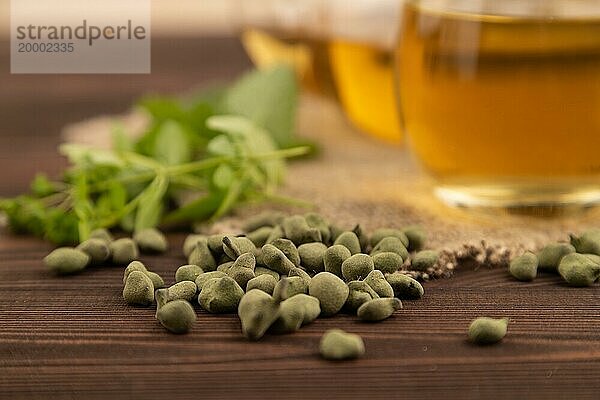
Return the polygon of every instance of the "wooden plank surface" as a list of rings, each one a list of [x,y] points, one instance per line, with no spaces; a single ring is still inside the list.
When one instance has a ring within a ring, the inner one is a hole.
[[[254,344],[241,338],[238,317],[208,315],[197,308],[199,320],[191,333],[181,336],[168,334],[155,320],[152,308],[127,307],[121,297],[122,267],[95,267],[78,276],[56,278],[45,271],[40,260],[52,247],[39,240],[0,232],[0,399],[68,398],[77,399],[133,398],[154,399],[240,398],[307,399],[338,398],[508,398],[560,398],[579,399],[600,397],[600,287],[577,289],[566,287],[556,276],[543,276],[530,285],[512,281],[503,270],[460,270],[453,279],[426,283],[424,300],[405,302],[403,310],[389,320],[375,324],[360,323],[348,315],[319,320],[293,335],[269,336]],[[63,164],[54,152],[60,126],[84,117],[125,110],[133,98],[148,90],[177,91],[212,80],[230,78],[248,66],[238,43],[227,39],[153,40],[153,74],[145,77],[62,76],[10,76],[7,71],[6,46],[0,46],[0,136],[0,196],[21,192],[37,169],[58,171]],[[339,327],[363,335],[367,351],[364,359],[335,364],[318,358],[318,341],[325,329]],[[465,332],[471,318],[482,315],[511,317],[510,331],[502,344],[480,348],[467,342]],[[176,267],[184,262],[179,250],[184,235],[178,234],[169,236],[172,249],[166,256],[142,258],[171,284]],[[219,56],[206,57],[206,51]]]

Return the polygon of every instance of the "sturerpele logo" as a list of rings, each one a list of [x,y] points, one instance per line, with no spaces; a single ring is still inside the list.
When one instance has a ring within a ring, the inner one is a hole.
[[[150,73],[150,0],[11,0],[11,73]]]

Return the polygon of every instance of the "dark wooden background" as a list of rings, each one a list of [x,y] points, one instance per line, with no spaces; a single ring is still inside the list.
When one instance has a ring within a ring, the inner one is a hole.
[[[562,284],[556,276],[543,276],[530,285],[512,281],[505,271],[462,268],[453,279],[426,283],[424,300],[404,303],[404,309],[389,320],[376,324],[359,323],[349,315],[320,320],[292,335],[266,337],[256,344],[241,338],[239,322],[235,316],[212,316],[198,310],[198,323],[191,333],[182,336],[170,335],[155,321],[153,309],[127,307],[121,297],[121,267],[92,268],[77,277],[57,278],[46,272],[40,260],[52,247],[41,241],[0,232],[0,399],[69,398],[76,399],[133,398],[154,399],[241,398],[306,399],[339,398],[494,398],[520,399],[525,398],[600,398],[600,288],[572,289]],[[250,66],[239,44],[234,39],[207,38],[203,39],[153,39],[152,75],[9,75],[8,43],[0,43],[0,196],[21,193],[38,169],[56,174],[65,164],[55,153],[60,127],[93,115],[125,111],[136,96],[151,91],[178,92],[200,84],[231,78]],[[367,351],[363,359],[341,363],[327,362],[318,357],[318,340],[325,330],[336,326],[360,334],[364,338]],[[466,328],[472,318],[482,315],[511,317],[509,332],[502,344],[479,348],[466,341]],[[179,251],[183,235],[171,235],[172,249],[167,255],[142,259],[171,284],[176,267],[185,261]]]

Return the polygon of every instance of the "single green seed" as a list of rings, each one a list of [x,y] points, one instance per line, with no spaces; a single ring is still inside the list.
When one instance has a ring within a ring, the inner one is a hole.
[[[149,228],[138,231],[134,234],[133,239],[136,243],[138,247],[142,252],[151,253],[164,253],[168,248],[168,242],[164,234],[155,228]]]
[[[351,255],[353,255],[361,253],[361,247],[359,239],[355,233],[351,231],[347,231],[340,234],[334,242],[334,245],[341,245],[345,247],[350,251]]]
[[[339,329],[330,329],[323,334],[320,343],[320,353],[323,358],[330,360],[346,360],[358,358],[364,354],[365,350],[364,344],[361,337],[355,334],[348,333]]]
[[[62,247],[54,250],[45,257],[43,261],[50,270],[55,273],[64,275],[77,273],[83,270],[91,261],[91,257],[82,250],[68,247]]]
[[[339,312],[345,303],[349,293],[349,290],[345,283],[337,276],[328,272],[321,272],[313,277],[309,285],[309,293],[310,295],[319,299],[321,308],[321,312],[323,316],[330,316]]]
[[[278,281],[275,277],[269,274],[263,274],[251,279],[247,282],[246,291],[247,292],[253,289],[257,289],[261,290],[270,295],[272,295],[276,285]]]
[[[411,262],[411,269],[418,271],[426,271],[434,266],[438,260],[439,256],[439,252],[432,250],[422,250],[415,254]]]
[[[400,300],[396,298],[380,298],[368,301],[360,306],[357,311],[357,315],[361,320],[371,322],[381,321],[390,317],[398,309],[402,308],[402,304]]]
[[[573,245],[578,253],[585,254],[591,254],[600,255],[600,229],[592,229],[585,232],[580,236],[578,236],[571,234],[570,239],[571,244]]]
[[[403,260],[401,256],[396,253],[390,252],[382,252],[373,256],[374,268],[384,273],[392,273],[397,272],[401,268],[403,264]]]
[[[309,227],[318,229],[321,235],[321,239],[323,243],[329,243],[331,238],[331,233],[329,227],[329,223],[324,217],[319,214],[312,212],[303,215]]]
[[[274,296],[278,296],[285,299],[293,296],[299,294],[305,294],[308,290],[308,286],[306,282],[302,277],[298,276],[291,276],[293,277],[288,277],[279,281],[276,285],[273,292]]]
[[[386,274],[385,277],[388,282],[393,289],[395,297],[404,300],[413,300],[422,298],[424,294],[424,288],[419,282],[411,277],[400,272],[398,272],[391,274]]]
[[[223,250],[223,238],[227,236],[232,237],[236,235],[232,233],[223,233],[221,234],[217,234],[211,235],[207,237],[206,242],[207,246],[214,257],[216,261],[225,254]]]
[[[282,225],[278,225],[274,227],[273,228],[269,236],[266,241],[267,244],[271,243],[276,240],[285,237],[283,229],[281,226]]]
[[[595,257],[585,254],[572,253],[563,257],[560,262],[558,267],[558,271],[561,276],[569,285],[577,287],[584,287],[593,285],[596,280],[600,277],[600,264]]]
[[[395,237],[401,240],[402,243],[405,248],[409,246],[409,240],[406,234],[402,230],[393,228],[381,228],[374,231],[371,236],[370,241],[371,246],[374,247],[383,239],[387,237]]]
[[[185,300],[174,300],[167,303],[159,309],[156,314],[156,317],[163,327],[173,333],[185,333],[191,330],[196,320],[196,314],[191,304]]]
[[[145,266],[142,262],[138,261],[132,261],[132,262],[128,264],[124,271],[123,282],[124,285],[125,283],[127,278],[130,273],[134,271],[137,271],[145,273],[149,271],[147,269]]]
[[[229,277],[218,278],[210,279],[203,284],[198,300],[199,304],[207,311],[211,313],[232,313],[236,312],[239,303],[244,293],[243,289],[238,284],[235,280]]]
[[[275,211],[266,211],[259,214],[248,219],[244,226],[244,230],[247,232],[256,230],[263,227],[273,227],[281,223],[286,216],[281,212]]]
[[[220,271],[226,273],[228,272],[234,263],[234,261],[227,261],[229,262],[225,262],[217,267],[216,271]]]
[[[251,279],[255,278],[254,270],[256,263],[255,257],[253,253],[245,253],[240,255],[227,271],[227,275],[234,279],[238,284],[242,288],[246,288],[247,284]]]
[[[402,257],[403,261],[407,259],[409,255],[407,250],[400,239],[396,237],[386,237],[377,243],[377,244],[371,251],[371,256],[374,256],[380,253],[388,252],[392,252],[397,254]]]
[[[282,315],[288,314],[293,310],[301,310],[301,314],[303,315],[302,321],[302,325],[306,325],[311,323],[318,318],[321,312],[319,299],[305,294],[297,294],[290,297],[280,303],[281,308],[279,313]]]
[[[258,340],[263,336],[279,315],[280,303],[280,299],[273,297],[261,290],[256,289],[252,289],[242,296],[237,311],[241,322],[243,335],[250,340]]]
[[[245,253],[254,253],[256,247],[251,240],[246,237],[225,236],[223,239],[223,250],[226,255],[233,260],[235,260],[241,255]]]
[[[384,275],[381,271],[377,270],[372,270],[363,281],[366,283],[377,293],[379,297],[386,298],[390,298],[394,297],[394,291],[391,285],[386,280]]]
[[[330,247],[325,251],[323,256],[324,264],[324,268],[326,272],[332,273],[339,277],[342,277],[342,263],[352,255],[350,251],[346,246],[337,244]]]
[[[567,243],[553,243],[547,245],[539,251],[537,255],[538,259],[538,268],[545,271],[549,271],[556,272],[559,264],[562,258],[568,254],[575,253],[575,248],[571,244]]]
[[[114,240],[113,237],[107,229],[103,228],[93,229],[88,238],[89,239],[101,239],[108,243],[112,242]]]
[[[366,253],[370,243],[370,238],[366,231],[359,225],[358,224],[354,227],[353,231],[359,240],[361,251],[362,252]]]
[[[379,296],[366,282],[362,281],[352,281],[348,283],[349,293],[346,302],[344,306],[345,310],[351,313],[356,313],[356,310],[363,304],[373,299],[379,298]]]
[[[227,276],[227,274],[223,272],[219,271],[209,271],[211,272],[206,272],[198,276],[195,281],[198,291],[202,291],[202,289],[204,285],[208,280],[218,278],[222,278]]]
[[[194,248],[188,257],[188,265],[196,265],[200,267],[204,272],[208,272],[216,270],[217,264],[215,259],[213,255],[208,246],[208,242],[202,239],[197,241]]]
[[[135,260],[139,258],[139,251],[137,246],[135,242],[130,238],[122,238],[114,241],[110,243],[109,247],[112,255],[112,260],[114,264],[121,265],[126,265]]]
[[[256,265],[255,272],[256,277],[266,274],[274,277],[276,281],[279,281],[281,275],[277,272],[265,267]],[[258,263],[258,259],[257,257],[257,261]]]
[[[247,238],[251,240],[253,244],[257,247],[262,247],[267,241],[273,229],[272,227],[262,227],[248,233]]]
[[[196,278],[205,272],[199,266],[191,264],[181,266],[176,270],[175,275],[175,282],[190,281],[195,282]]]
[[[182,247],[183,253],[187,259],[187,257],[189,257],[199,241],[207,241],[207,237],[205,235],[197,234],[189,234],[185,239]]]
[[[108,260],[111,255],[109,245],[107,241],[103,239],[95,238],[91,238],[86,240],[78,245],[77,248],[90,256],[90,263],[95,264],[99,264],[104,262]]]
[[[181,300],[192,301],[197,293],[197,287],[195,283],[190,281],[184,280],[173,285],[167,288],[159,289],[155,291],[155,297],[157,304],[158,308],[171,301],[177,300]]]
[[[283,252],[272,244],[265,244],[262,248],[260,263],[268,268],[281,274],[287,274],[290,270],[290,269],[295,267],[294,263],[287,258]]]
[[[313,243],[309,243],[303,244],[298,247],[298,251],[300,258],[302,266],[306,269],[310,271],[316,272],[320,272],[324,271],[324,254],[328,247],[324,244],[319,242],[315,242]]]
[[[537,273],[538,263],[538,259],[536,255],[531,252],[527,252],[520,256],[515,258],[510,262],[509,271],[512,276],[517,279],[521,281],[530,281],[536,278]]]
[[[343,233],[347,230],[340,227],[334,224],[330,224],[329,228],[330,234],[330,241],[333,242]]]
[[[360,253],[353,255],[342,263],[342,275],[346,281],[359,280],[364,279],[370,272],[374,270],[374,266],[373,259],[369,255]]]
[[[408,244],[407,249],[412,252],[421,250],[425,247],[427,240],[427,234],[425,230],[421,227],[416,225],[405,227],[402,231],[408,239]]]
[[[508,318],[496,319],[485,317],[480,317],[471,322],[468,331],[469,340],[477,344],[484,345],[496,343],[503,339],[507,332]]]
[[[300,268],[294,268],[296,267],[292,268],[291,268],[288,274],[288,277],[292,277],[296,276],[301,277],[304,281],[307,287],[308,287],[312,278],[311,277],[307,272]]]
[[[123,297],[128,304],[147,306],[154,301],[154,287],[152,282],[146,274],[140,271],[132,271],[127,277],[123,291]]]
[[[284,255],[297,267],[301,266],[301,261],[298,249],[291,240],[282,238],[272,240],[271,244],[283,252]]]
[[[148,278],[152,281],[154,289],[156,289],[164,287],[165,285],[163,278],[158,274],[154,272],[150,271],[146,271],[145,273]]]
[[[303,216],[297,215],[285,218],[281,223],[285,237],[289,239],[297,246],[306,243],[317,242],[321,242],[322,238],[319,229],[310,227]]]

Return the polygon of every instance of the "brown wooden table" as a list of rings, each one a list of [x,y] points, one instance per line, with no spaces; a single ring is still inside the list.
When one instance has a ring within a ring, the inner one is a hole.
[[[168,334],[155,320],[152,309],[127,307],[121,297],[121,267],[92,268],[80,275],[58,279],[46,272],[40,260],[51,248],[49,244],[29,237],[18,237],[0,232],[0,399],[66,398],[79,399],[131,398],[156,399],[240,398],[307,399],[348,398],[504,398],[511,399],[534,398],[600,399],[600,287],[575,289],[564,286],[556,276],[544,276],[529,284],[514,282],[502,270],[460,270],[454,278],[425,284],[426,295],[422,301],[406,301],[403,310],[387,321],[375,324],[360,323],[348,315],[319,320],[292,335],[268,336],[256,344],[242,339],[238,317],[208,315],[198,309],[198,323],[191,333],[180,336]],[[20,193],[37,170],[56,172],[65,165],[54,151],[61,125],[98,114],[124,111],[136,96],[149,90],[174,92],[217,79],[229,79],[249,66],[238,43],[232,39],[153,39],[153,74],[145,76],[9,76],[7,44],[0,45],[0,196]],[[363,359],[341,363],[328,362],[318,358],[318,341],[325,329],[339,327],[363,335],[367,351]],[[467,342],[465,332],[471,318],[482,315],[511,317],[508,335],[501,344],[479,348]],[[160,257],[142,258],[171,284],[176,267],[184,262],[179,250],[184,235],[170,235],[172,250]]]

